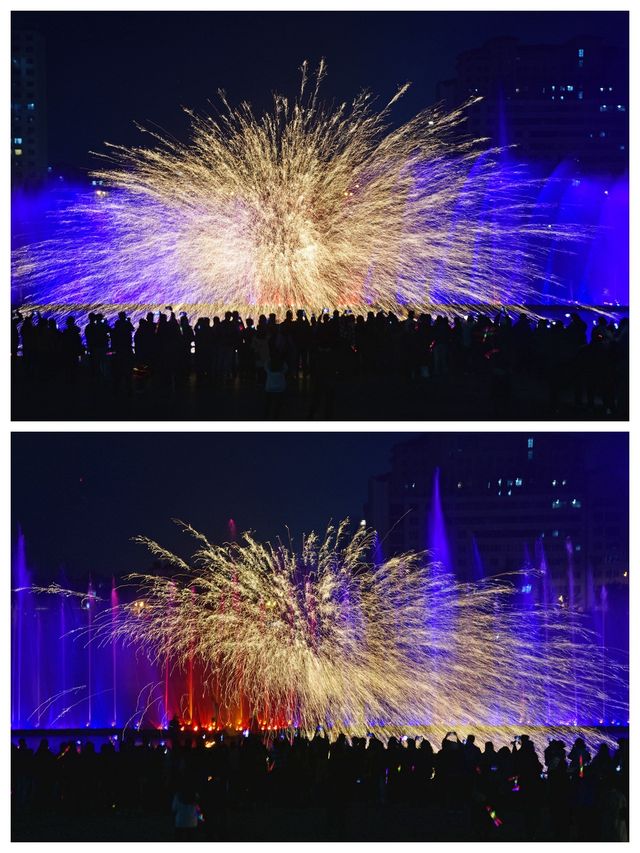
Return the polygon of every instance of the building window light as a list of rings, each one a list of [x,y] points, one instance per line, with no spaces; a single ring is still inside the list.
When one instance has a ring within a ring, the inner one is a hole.
[[[620,104],[617,105],[617,110],[623,112],[627,111],[626,110],[625,106]]]
[[[566,89],[568,93],[569,92],[573,92],[574,90],[574,86],[572,85],[567,85]]]
[[[584,94],[583,91],[579,91],[578,94],[578,99],[581,100],[584,98]]]
[[[522,486],[523,482],[524,481],[520,478],[516,478],[515,481],[515,485],[518,487]]]
[[[14,150],[14,154],[17,156],[22,156],[23,151],[22,150],[21,148],[15,148]]]
[[[534,439],[530,437],[527,441],[527,447],[530,449],[532,449],[534,445]]]
[[[579,50],[578,48],[578,57],[580,58],[584,58],[584,49],[580,48]]]
[[[35,111],[35,104],[34,102],[31,102],[27,103],[27,110],[33,111],[34,109]]]
[[[607,105],[601,105],[600,108],[600,112],[606,112],[607,110]]]
[[[12,141],[14,141],[14,145],[21,146],[23,141],[21,137],[17,137]]]

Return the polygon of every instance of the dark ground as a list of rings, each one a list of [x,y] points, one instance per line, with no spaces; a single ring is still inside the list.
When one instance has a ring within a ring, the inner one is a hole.
[[[202,836],[200,840],[253,841],[399,841],[517,841],[527,839],[521,815],[500,815],[504,822],[497,829],[480,807],[473,815],[467,811],[454,811],[434,806],[425,808],[403,805],[376,806],[353,805],[347,811],[341,826],[332,825],[329,812],[324,808],[290,808],[270,806],[230,810],[228,817],[228,832],[226,838]],[[12,841],[174,841],[171,815],[128,815],[68,817],[64,816],[35,816],[31,814],[12,818]],[[552,840],[550,829],[543,821],[538,828],[536,840],[545,841]]]
[[[618,420],[627,416],[621,410],[608,415],[598,398],[594,407],[575,406],[570,390],[560,393],[556,406],[550,404],[548,387],[534,375],[519,375],[512,378],[509,392],[497,394],[490,376],[462,375],[414,379],[390,374],[376,377],[369,375],[345,377],[336,382],[333,403],[328,411],[322,401],[310,417],[310,380],[301,378],[289,383],[279,420],[360,420],[364,421],[417,420]],[[242,384],[236,379],[224,386],[198,385],[193,375],[184,387],[176,391],[152,377],[135,376],[130,394],[115,393],[111,383],[88,382],[85,371],[81,369],[75,382],[71,385],[59,379],[45,381],[14,376],[12,384],[12,419],[28,421],[57,420],[91,421],[95,420],[138,421],[255,421],[265,419],[265,394],[261,387]]]

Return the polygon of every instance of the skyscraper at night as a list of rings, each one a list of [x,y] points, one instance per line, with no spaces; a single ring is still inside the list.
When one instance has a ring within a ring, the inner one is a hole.
[[[627,57],[596,37],[577,37],[563,44],[524,45],[517,38],[494,38],[478,48],[461,53],[457,61],[455,78],[439,83],[437,95],[451,108],[474,96],[483,98],[469,110],[468,132],[475,136],[486,136],[499,145],[516,145],[516,156],[541,163],[549,172],[563,161],[571,162],[578,173],[615,175],[624,172],[628,166],[628,97],[629,89]]]
[[[31,188],[39,186],[47,176],[47,130],[44,39],[38,32],[25,30],[13,30],[11,45],[12,73],[11,80],[11,172],[12,186]]]
[[[503,434],[497,442],[495,434],[432,434],[396,445],[390,471],[370,480],[367,520],[381,535],[385,555],[435,547],[431,540],[434,514],[438,513],[436,486],[439,495],[452,572],[466,580],[545,566],[551,579],[556,599],[572,596],[577,606],[592,610],[603,585],[622,591],[628,585],[628,540],[626,466],[607,453],[599,452],[592,435]]]

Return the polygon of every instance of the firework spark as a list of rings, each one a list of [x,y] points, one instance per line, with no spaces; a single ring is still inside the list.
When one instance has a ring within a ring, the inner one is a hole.
[[[146,129],[152,146],[129,148],[109,144],[108,165],[93,176],[104,185],[89,202],[76,202],[58,214],[57,232],[51,239],[19,249],[14,254],[14,281],[33,305],[151,308],[162,298],[177,309],[211,311],[227,308],[250,311],[304,308],[318,312],[325,307],[395,310],[404,307],[440,311],[472,304],[517,306],[534,300],[549,246],[576,238],[576,229],[547,222],[548,211],[535,204],[536,188],[523,169],[505,169],[499,150],[487,148],[487,140],[461,135],[469,103],[450,112],[436,106],[423,111],[398,128],[390,127],[390,109],[409,86],[403,86],[384,108],[377,112],[368,93],[362,93],[350,104],[326,107],[319,99],[319,87],[326,70],[323,62],[314,76],[303,66],[300,94],[293,102],[276,94],[272,111],[258,118],[246,102],[234,109],[221,91],[221,109],[217,115],[198,115],[188,109],[192,132],[186,144]]]
[[[502,727],[502,733],[532,731],[536,725],[574,723],[576,677],[580,685],[580,716],[595,719],[602,700],[601,671],[602,651],[593,646],[593,638],[559,607],[523,609],[515,605],[515,587],[498,578],[479,584],[461,584],[421,554],[409,553],[376,565],[370,559],[375,534],[361,528],[350,538],[345,521],[321,538],[313,534],[305,537],[299,554],[282,544],[261,544],[245,533],[242,542],[216,546],[187,525],[199,545],[190,564],[150,540],[139,537],[155,557],[177,572],[170,577],[147,574],[130,576],[137,589],[136,601],[121,604],[115,622],[107,612],[102,628],[94,626],[104,642],[123,641],[162,665],[169,659],[185,669],[197,659],[216,703],[245,707],[259,719],[281,719],[309,734],[322,724],[336,733],[364,734],[373,727],[386,735],[427,732],[441,738],[448,730],[469,727],[480,734]]]

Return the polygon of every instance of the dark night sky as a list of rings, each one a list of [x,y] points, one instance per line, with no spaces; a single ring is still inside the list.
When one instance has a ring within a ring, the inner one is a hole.
[[[143,547],[129,542],[133,535],[146,535],[187,557],[194,550],[191,542],[170,520],[176,517],[188,522],[217,543],[228,539],[227,519],[234,518],[239,533],[252,528],[260,540],[287,536],[285,524],[294,536],[313,530],[322,532],[330,520],[338,521],[347,516],[358,524],[363,512],[369,477],[390,471],[391,449],[397,443],[423,434],[408,433],[15,433],[12,438],[12,501],[14,538],[19,524],[25,533],[28,563],[40,579],[56,579],[62,566],[71,580],[147,569],[152,563]],[[628,480],[628,449],[623,434],[593,434],[584,437],[593,444],[590,456],[600,473],[600,492],[626,491]],[[563,442],[572,443],[573,433],[556,435],[560,454]],[[496,433],[493,440],[502,442],[502,434]]]
[[[495,36],[512,35],[530,43],[559,43],[580,35],[600,35],[626,52],[628,43],[628,12],[529,12],[190,12],[85,12],[12,13],[12,26],[39,30],[46,37],[50,161],[80,167],[96,165],[87,152],[102,149],[104,140],[131,145],[142,141],[132,121],[152,122],[183,138],[187,121],[178,108],[183,105],[202,110],[220,87],[226,90],[232,105],[245,98],[259,110],[269,107],[271,91],[294,94],[299,81],[298,68],[305,58],[315,65],[324,55],[330,71],[324,85],[324,98],[349,99],[364,87],[385,98],[392,96],[397,85],[411,79],[414,85],[395,110],[394,119],[400,122],[434,101],[436,82],[454,75],[456,55]]]
[[[391,448],[401,437],[414,438],[414,433],[291,433],[26,433],[13,435],[12,499],[14,531],[19,523],[25,534],[28,560],[41,577],[55,578],[62,565],[71,578],[87,577],[89,573],[116,574],[147,568],[150,562],[144,549],[128,541],[135,535],[147,535],[187,555],[193,550],[186,536],[171,523],[171,517],[188,522],[215,541],[228,539],[227,521],[232,516],[239,532],[252,528],[260,538],[286,537],[286,524],[293,535],[323,529],[329,521],[349,516],[357,523],[363,510],[369,476],[389,470]]]

